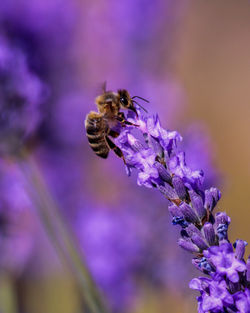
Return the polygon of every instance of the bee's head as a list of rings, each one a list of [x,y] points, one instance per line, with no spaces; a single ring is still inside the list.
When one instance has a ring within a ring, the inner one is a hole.
[[[148,112],[133,98],[138,98],[148,103],[149,101],[141,97],[137,96],[131,97],[127,90],[123,89],[122,90],[118,90],[119,99],[121,107],[121,108],[125,109],[129,109],[133,111],[136,115],[138,118],[138,114],[135,107],[134,103],[135,103],[139,106],[146,112]]]
[[[138,116],[137,112],[134,105],[133,101],[130,95],[127,90],[123,89],[122,90],[118,90],[119,99],[120,105],[122,109],[127,109],[131,110]]]

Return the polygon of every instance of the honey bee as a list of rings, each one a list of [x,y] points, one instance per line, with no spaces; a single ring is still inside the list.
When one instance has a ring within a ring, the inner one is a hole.
[[[134,100],[135,98],[139,98],[147,102],[149,101],[139,96],[131,97],[127,90],[123,89],[120,89],[116,92],[110,91],[106,91],[106,87],[104,84],[103,90],[103,94],[99,95],[95,100],[97,106],[98,112],[92,111],[86,116],[85,123],[86,132],[87,136],[90,146],[98,157],[107,158],[110,150],[113,150],[115,154],[119,157],[123,159],[124,163],[126,163],[123,153],[119,147],[109,138],[111,137],[116,138],[121,134],[117,129],[120,124],[123,128],[127,125],[139,126],[126,120],[124,113],[119,110],[123,109],[127,109],[132,111],[138,116],[134,103],[135,103],[141,107],[146,111],[141,105]]]

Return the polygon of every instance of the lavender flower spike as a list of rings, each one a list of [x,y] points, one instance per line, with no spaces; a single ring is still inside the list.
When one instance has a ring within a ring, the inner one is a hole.
[[[41,105],[46,100],[48,93],[47,88],[30,68],[27,57],[24,52],[12,44],[10,44],[5,36],[0,35],[0,156],[18,151],[17,150],[22,146],[29,136],[31,136],[37,128],[42,118],[41,109]]]
[[[138,171],[137,185],[158,189],[166,199],[166,203],[173,218],[172,223],[179,226],[181,236],[177,244],[193,255],[192,264],[208,277],[193,278],[190,284],[190,288],[198,290],[201,294],[198,298],[198,313],[231,312],[250,312],[250,258],[245,263],[244,256],[246,242],[239,239],[233,247],[228,238],[228,228],[231,221],[225,212],[218,212],[214,217],[213,212],[221,196],[220,191],[213,187],[206,190],[203,186],[204,174],[202,170],[192,170],[186,163],[184,151],[179,150],[178,145],[182,138],[177,131],[169,131],[162,128],[158,116],[144,116],[140,108],[137,108],[138,116],[130,112],[126,116],[127,120],[134,124],[123,128],[120,135],[116,140],[116,144],[120,147],[124,155],[126,163],[126,170],[129,175],[134,168]]]

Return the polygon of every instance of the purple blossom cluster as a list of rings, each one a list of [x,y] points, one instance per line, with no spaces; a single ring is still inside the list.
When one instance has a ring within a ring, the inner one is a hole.
[[[1,194],[0,199],[0,249],[1,253],[0,258],[0,269],[18,276],[23,272],[27,264],[27,261],[31,256],[35,241],[34,237],[37,227],[37,223],[32,210],[33,206],[27,192],[25,183],[19,170],[17,165],[12,163],[1,160],[0,163],[0,190]]]
[[[126,170],[129,175],[133,169],[138,169],[137,185],[158,189],[167,200],[169,212],[172,216],[172,224],[181,226],[179,245],[185,250],[193,254],[192,262],[195,267],[208,276],[195,278],[190,282],[190,288],[200,291],[200,295],[197,299],[199,313],[216,312],[250,312],[249,288],[250,284],[250,261],[245,262],[244,257],[246,242],[238,239],[232,246],[228,238],[228,230],[230,219],[225,212],[213,213],[221,194],[219,190],[213,187],[204,189],[204,171],[192,169],[186,164],[185,153],[178,147],[182,137],[178,132],[165,130],[161,125],[158,116],[144,116],[138,107],[138,118],[134,113],[128,112],[127,120],[138,126],[127,126],[122,131],[116,142],[123,152],[126,160]]]
[[[107,207],[88,204],[88,209],[82,210],[77,216],[75,225],[76,235],[79,240],[88,265],[94,278],[108,300],[113,312],[130,312],[131,308],[135,307],[141,294],[141,283],[153,287],[157,290],[169,289],[172,290],[177,289],[183,280],[188,280],[188,272],[184,265],[184,258],[181,254],[181,251],[175,251],[173,236],[170,229],[166,229],[168,219],[163,206],[159,207],[153,208],[152,201],[148,201],[148,205],[141,207],[134,196],[133,198],[137,204],[133,203],[133,206],[124,204],[119,207]],[[172,254],[161,248],[166,245],[173,247]],[[177,263],[182,270],[175,271]]]
[[[140,262],[139,254],[141,252],[141,240],[135,240],[136,233],[128,230],[132,229],[130,224],[136,222],[130,218],[130,216],[120,212],[111,211],[104,208],[99,209],[93,208],[87,212],[83,212],[79,218],[76,226],[77,232],[77,237],[80,238],[89,267],[94,277],[108,299],[113,311],[118,313],[122,308],[131,306],[136,297],[136,288],[132,273],[134,272],[135,264]],[[127,235],[124,234],[124,229],[127,229]]]
[[[24,52],[19,47],[12,44],[9,41],[5,36],[1,35],[0,38],[0,126],[0,154],[2,154],[14,150],[21,145],[24,140],[37,128],[41,119],[41,110],[40,106],[45,100],[47,93],[45,86],[37,75],[33,72],[29,66],[27,58]]]

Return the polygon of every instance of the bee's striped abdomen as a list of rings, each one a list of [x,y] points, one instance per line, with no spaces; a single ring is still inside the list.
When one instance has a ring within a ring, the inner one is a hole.
[[[87,136],[90,146],[97,155],[103,158],[107,158],[109,152],[109,148],[107,144],[105,139],[106,133],[107,124],[105,120],[103,119],[102,115],[95,112],[90,112],[87,116],[85,122],[85,124]]]

